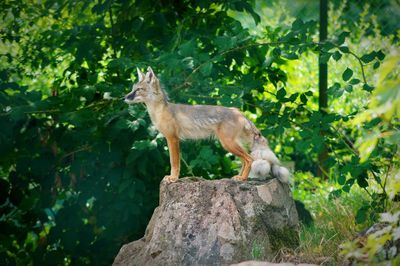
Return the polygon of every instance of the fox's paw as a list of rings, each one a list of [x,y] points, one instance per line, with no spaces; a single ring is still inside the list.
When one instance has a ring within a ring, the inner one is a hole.
[[[163,181],[167,182],[168,183],[172,183],[177,181],[178,179],[178,177],[173,177],[175,176],[167,175],[169,176],[165,176],[163,179]]]
[[[232,177],[233,180],[238,181],[247,181],[247,178],[244,177],[239,175],[236,175]]]

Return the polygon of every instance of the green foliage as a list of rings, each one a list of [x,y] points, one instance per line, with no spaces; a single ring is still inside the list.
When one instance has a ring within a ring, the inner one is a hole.
[[[354,265],[378,265],[387,264],[396,265],[400,262],[398,254],[398,247],[400,239],[400,229],[399,225],[400,221],[400,213],[397,205],[397,210],[395,209],[389,212],[381,213],[379,219],[380,222],[367,230],[365,235],[359,237],[352,241],[348,241],[341,245],[342,250],[341,252],[345,257],[347,259],[352,260]],[[396,193],[400,192],[399,187],[400,181],[399,172],[395,172],[393,176],[393,187],[397,187]]]
[[[8,129],[1,133],[2,145],[1,153],[2,161],[2,170],[6,177],[3,181],[9,187],[5,192],[6,197],[1,206],[2,214],[1,223],[5,233],[10,236],[1,244],[1,251],[4,256],[5,252],[18,263],[28,262],[31,258],[35,264],[61,264],[66,257],[73,263],[85,264],[91,261],[101,264],[102,260],[110,261],[119,246],[107,244],[118,238],[125,239],[141,237],[137,230],[146,226],[146,222],[156,204],[157,196],[151,192],[157,188],[155,176],[160,175],[166,162],[163,158],[146,151],[143,162],[151,162],[159,171],[154,173],[154,179],[147,180],[140,177],[144,170],[136,166],[138,160],[131,157],[129,143],[137,144],[133,140],[148,137],[145,128],[130,129],[126,121],[126,115],[122,105],[118,103],[109,104],[97,99],[95,104],[80,101],[78,97],[72,97],[67,93],[41,100],[41,93],[36,91],[29,92],[20,87],[14,87],[12,96],[2,92],[2,105],[9,109],[0,119],[1,126]],[[93,256],[99,249],[103,251],[103,255]],[[34,243],[29,246],[27,240]],[[126,209],[127,204],[132,207]]]
[[[377,229],[371,229],[372,232],[365,236],[366,239],[357,239],[353,241],[346,242],[342,247],[342,253],[347,258],[353,260],[355,264],[360,265],[368,264],[370,265],[387,264],[387,263],[395,265],[399,264],[398,247],[400,240],[400,212],[398,211],[398,203],[394,201],[395,197],[399,195],[400,189],[400,182],[399,169],[396,163],[393,168],[388,171],[384,185],[382,187],[383,193],[379,195],[373,194],[374,199],[370,205],[365,205],[358,210],[356,217],[357,223],[362,223],[367,220],[367,216],[371,208],[375,209],[379,208],[379,211],[374,210],[372,214],[381,213],[379,218],[380,224],[376,225]],[[399,141],[395,137],[400,133],[391,127],[392,120],[399,117],[400,95],[400,83],[398,77],[390,77],[394,70],[400,64],[400,57],[396,55],[389,58],[384,62],[379,74],[377,86],[372,95],[368,110],[357,115],[352,123],[371,122],[375,120],[379,117],[379,123],[374,123],[370,128],[374,133],[367,137],[360,137],[356,143],[360,153],[361,161],[368,161],[377,147],[379,140],[384,141],[390,144],[398,145]],[[385,212],[384,206],[387,199],[392,201],[389,207],[393,211]],[[377,182],[382,185],[382,182],[377,175]]]
[[[317,23],[313,20],[281,17],[275,27],[267,23],[250,1],[178,1],[172,2],[130,1],[64,2],[48,0],[39,2],[15,1],[1,3],[0,80],[0,139],[1,226],[0,261],[5,264],[76,265],[91,264],[110,265],[121,244],[140,238],[158,199],[158,184],[169,169],[169,161],[164,139],[156,132],[142,106],[128,107],[119,100],[130,88],[136,67],[144,68],[151,64],[174,102],[216,104],[239,107],[259,127],[281,159],[295,161],[297,170],[317,173],[317,154],[328,146],[328,158],[325,163],[332,180],[337,182],[331,193],[332,198],[342,196],[357,185],[372,197],[358,204],[357,222],[363,222],[365,217],[376,218],[389,204],[388,195],[394,192],[387,185],[387,169],[398,167],[398,107],[386,109],[389,102],[397,103],[399,93],[383,89],[382,81],[389,80],[390,88],[398,88],[398,70],[386,66],[391,59],[386,48],[359,50],[353,44],[351,30],[339,28],[325,43],[316,43]],[[183,175],[199,175],[209,178],[231,177],[237,170],[237,162],[212,141],[183,144]],[[297,68],[302,61],[315,65],[317,55],[330,65],[333,61],[342,66],[332,70],[332,82],[328,92],[333,104],[326,113],[317,112],[317,96],[314,83],[316,70],[308,66]],[[247,15],[254,28],[244,28],[239,20]],[[376,84],[372,82],[372,75],[381,69],[383,79]],[[359,99],[372,93],[371,103]],[[267,7],[257,1],[255,5],[263,11]],[[363,108],[371,109],[364,115],[358,113]],[[358,100],[357,106],[348,103],[354,98]],[[306,176],[297,183],[308,183]],[[342,103],[334,105],[337,99],[345,99]]]

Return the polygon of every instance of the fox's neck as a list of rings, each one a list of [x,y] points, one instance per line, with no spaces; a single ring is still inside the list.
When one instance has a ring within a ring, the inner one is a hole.
[[[160,100],[162,101],[156,101],[146,102],[145,104],[150,117],[153,124],[158,128],[158,124],[161,122],[162,118],[166,112],[169,112],[168,107],[168,102],[164,100]]]

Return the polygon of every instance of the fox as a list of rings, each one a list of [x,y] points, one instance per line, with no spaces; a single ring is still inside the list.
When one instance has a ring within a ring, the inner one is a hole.
[[[180,171],[180,142],[189,139],[193,140],[204,139],[215,137],[219,140],[224,149],[234,155],[240,158],[242,163],[242,167],[238,175],[233,176],[232,179],[239,181],[247,181],[250,173],[257,178],[264,178],[270,175],[278,178],[281,182],[288,183],[290,174],[288,170],[282,166],[277,158],[270,148],[266,139],[252,122],[236,108],[213,105],[194,105],[171,103],[168,98],[167,94],[161,86],[160,81],[150,66],[145,74],[137,67],[138,82],[133,85],[130,93],[123,97],[124,101],[128,104],[134,104],[141,103],[145,105],[151,121],[155,127],[166,139],[169,152],[170,164],[170,174],[165,176],[163,180],[169,183],[175,182],[179,179]],[[246,148],[250,146],[250,150]]]

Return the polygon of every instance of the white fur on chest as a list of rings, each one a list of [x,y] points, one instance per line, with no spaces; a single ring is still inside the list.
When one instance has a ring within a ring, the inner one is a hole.
[[[168,110],[167,106],[158,104],[159,105],[147,105],[147,109],[151,120],[156,129],[165,135],[169,133],[173,130],[173,122],[172,115]]]
[[[159,126],[162,122],[162,112],[161,114],[162,108],[148,108],[148,112],[151,120],[154,126],[159,130]]]

